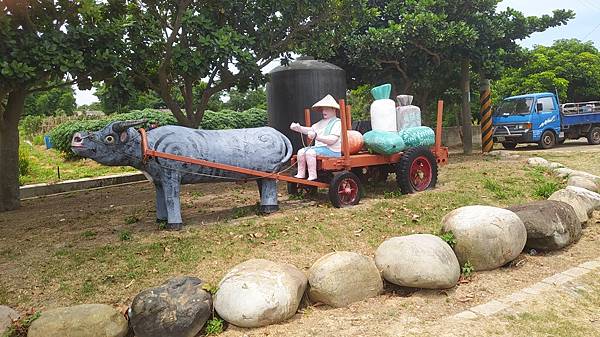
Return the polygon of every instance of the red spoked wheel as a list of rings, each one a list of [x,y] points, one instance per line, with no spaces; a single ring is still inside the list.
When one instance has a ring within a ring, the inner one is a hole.
[[[429,186],[431,182],[432,176],[432,169],[430,161],[425,156],[421,156],[413,160],[409,172],[409,177],[411,185],[415,191],[421,191],[426,190]]]
[[[437,180],[438,168],[436,159],[432,152],[427,148],[423,147],[416,147],[405,151],[396,168],[396,175],[397,183],[403,193],[408,194],[423,191],[435,187]]]
[[[334,207],[339,208],[351,206],[358,204],[361,198],[362,190],[360,180],[354,173],[345,171],[347,172],[340,172],[334,173],[329,189],[329,193],[328,194],[331,202]]]

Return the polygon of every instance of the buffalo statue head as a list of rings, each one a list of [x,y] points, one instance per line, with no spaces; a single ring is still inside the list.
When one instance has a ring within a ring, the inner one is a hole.
[[[111,123],[99,131],[93,132],[89,132],[81,131],[74,134],[72,139],[71,146],[72,151],[79,156],[92,159],[102,164],[110,166],[131,166],[141,158],[141,151],[139,138],[139,134],[133,127],[146,123],[146,120],[134,120],[132,121],[119,121]]]

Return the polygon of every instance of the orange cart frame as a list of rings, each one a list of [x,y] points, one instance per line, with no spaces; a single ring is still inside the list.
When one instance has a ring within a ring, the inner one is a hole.
[[[388,156],[368,153],[364,151],[351,155],[348,150],[348,130],[351,130],[351,106],[345,104],[345,100],[339,100],[340,108],[340,115],[342,126],[342,150],[343,156],[339,158],[323,157],[317,157],[318,171],[345,172],[355,168],[365,168],[375,166],[397,164],[405,153],[402,152]],[[160,158],[234,172],[262,178],[267,178],[310,187],[327,189],[332,184],[320,181],[310,181],[279,173],[272,173],[254,170],[205,160],[171,154],[153,150],[148,147],[147,135],[144,129],[140,127],[142,153],[144,162],[151,158]],[[442,166],[448,163],[448,148],[441,145],[443,101],[439,101],[438,106],[435,145],[429,149],[435,157],[438,165]],[[311,126],[310,109],[305,109],[305,120],[306,126]],[[296,163],[296,156],[292,156],[292,164]]]

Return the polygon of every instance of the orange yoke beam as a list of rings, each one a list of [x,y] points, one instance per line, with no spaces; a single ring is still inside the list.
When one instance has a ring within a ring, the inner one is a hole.
[[[142,127],[139,131],[141,135],[142,151],[143,157],[145,162],[149,157],[161,158],[181,162],[199,165],[207,167],[249,175],[258,177],[267,178],[306,185],[313,186],[320,188],[328,188],[330,184],[314,181],[309,181],[305,179],[301,179],[276,173],[271,173],[249,169],[234,166],[230,165],[212,162],[200,159],[192,158],[156,151],[148,148],[147,137],[145,130]]]

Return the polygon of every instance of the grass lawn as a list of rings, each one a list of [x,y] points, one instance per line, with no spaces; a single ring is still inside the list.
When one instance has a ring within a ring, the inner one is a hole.
[[[480,156],[453,156],[450,165],[441,169],[438,189],[414,195],[400,195],[392,176],[386,184],[370,188],[359,206],[339,210],[331,207],[324,193],[311,200],[289,200],[281,183],[283,211],[267,217],[254,215],[257,193],[254,185],[219,184],[187,186],[182,193],[182,210],[187,229],[175,234],[158,230],[154,222],[153,192],[149,184],[94,191],[29,201],[18,212],[0,214],[0,227],[4,234],[0,241],[0,268],[10,271],[0,276],[0,304],[31,306],[85,302],[119,303],[142,289],[162,281],[170,275],[195,274],[212,283],[217,283],[226,271],[234,265],[250,258],[265,258],[291,263],[300,268],[307,268],[320,256],[335,250],[349,250],[371,255],[380,243],[390,237],[414,233],[439,233],[442,217],[455,208],[475,204],[505,206],[545,198],[564,183],[547,172],[527,167],[524,161],[506,161]]]
[[[37,145],[31,145],[25,142],[21,142],[20,147],[25,150],[29,159],[29,169],[27,175],[21,177],[21,185],[41,183],[54,183],[59,181],[93,177],[128,172],[135,172],[136,170],[130,167],[110,167],[101,165],[90,159],[72,160],[65,160],[60,152],[53,149],[46,150],[45,146]],[[60,170],[60,179],[57,175]]]

